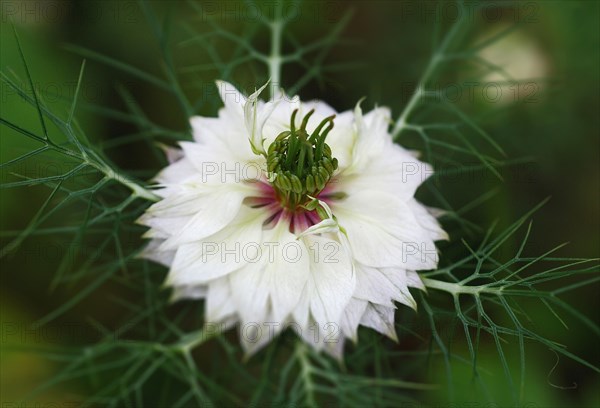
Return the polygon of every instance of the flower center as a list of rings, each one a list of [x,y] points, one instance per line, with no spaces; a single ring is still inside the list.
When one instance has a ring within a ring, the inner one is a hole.
[[[311,200],[308,196],[317,196],[325,187],[338,167],[338,160],[332,157],[331,148],[325,142],[326,137],[333,127],[335,115],[323,119],[309,136],[306,127],[314,109],[307,113],[297,130],[295,120],[298,110],[296,109],[292,114],[290,122],[290,130],[282,132],[269,147],[267,155],[267,167],[269,174],[269,179],[277,193],[280,203],[291,211],[295,211]]]

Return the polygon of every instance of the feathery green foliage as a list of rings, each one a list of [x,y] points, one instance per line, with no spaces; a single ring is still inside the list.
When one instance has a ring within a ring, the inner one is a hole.
[[[507,157],[500,143],[458,105],[449,102],[428,87],[449,65],[473,63],[479,66],[479,78],[496,71],[513,80],[502,68],[482,58],[479,52],[519,27],[513,26],[486,41],[465,47],[464,35],[473,28],[467,18],[460,18],[450,27],[437,27],[431,58],[414,92],[391,128],[397,141],[416,134],[426,159],[439,167],[426,187],[445,213],[442,219],[459,230],[454,236],[467,236],[462,242],[450,242],[438,270],[421,273],[429,293],[420,294],[418,315],[399,309],[397,326],[399,346],[363,328],[357,345],[348,345],[343,364],[314,352],[288,331],[250,361],[245,361],[234,332],[219,333],[202,327],[202,303],[171,304],[163,288],[164,268],[136,257],[144,244],[140,237],[145,231],[134,222],[156,198],[145,182],[112,164],[106,151],[142,141],[147,143],[155,154],[161,154],[155,143],[190,139],[188,132],[165,128],[153,122],[125,87],[119,91],[129,112],[84,103],[92,113],[136,125],[138,132],[98,144],[90,141],[75,119],[80,108],[79,93],[87,61],[111,66],[169,94],[186,118],[198,113],[207,101],[203,95],[192,101],[180,77],[203,71],[215,72],[215,78],[234,80],[240,66],[255,73],[255,82],[281,84],[294,95],[312,80],[322,81],[326,73],[352,65],[331,65],[326,56],[342,40],[344,27],[352,20],[351,11],[341,17],[328,34],[304,45],[292,34],[277,2],[273,19],[262,18],[247,24],[239,34],[210,20],[202,33],[194,24],[181,24],[187,39],[175,44],[188,50],[198,46],[213,59],[209,63],[181,68],[173,56],[171,34],[178,26],[167,17],[162,21],[147,2],[139,2],[158,47],[163,78],[116,59],[78,46],[68,47],[83,58],[75,95],[64,115],[50,108],[36,90],[26,55],[15,32],[24,74],[2,73],[2,81],[37,112],[39,132],[3,116],[0,120],[5,132],[30,139],[35,144],[25,153],[2,164],[3,171],[28,161],[61,160],[69,165],[60,172],[33,177],[10,172],[11,180],[1,185],[1,189],[47,186],[47,198],[23,231],[2,231],[2,238],[8,239],[1,256],[16,256],[24,241],[45,236],[58,236],[68,244],[48,286],[53,291],[66,286],[71,292],[68,300],[36,322],[38,326],[50,324],[78,306],[103,286],[113,288],[114,297],[104,300],[122,309],[122,319],[107,326],[91,317],[87,323],[96,330],[93,341],[61,347],[4,346],[6,352],[34,353],[57,364],[58,372],[23,399],[29,402],[65,383],[80,391],[83,406],[260,406],[274,404],[278,406],[395,406],[433,399],[442,392],[453,401],[456,387],[455,372],[469,370],[476,390],[488,400],[490,384],[500,380],[489,372],[499,366],[512,393],[503,403],[519,403],[524,401],[528,378],[528,349],[544,347],[598,373],[599,369],[593,359],[573,353],[552,337],[553,327],[581,323],[592,336],[600,336],[597,324],[560,298],[566,293],[598,282],[598,260],[553,256],[558,247],[540,254],[528,254],[528,242],[537,206],[500,232],[471,223],[466,214],[496,194],[494,189],[455,211],[439,189],[446,177],[474,170],[488,172],[502,181],[501,169],[530,159]],[[533,321],[528,311],[540,304],[554,320],[546,322]],[[497,351],[497,361],[489,367],[479,359],[481,349],[491,346]],[[299,65],[305,75],[289,83],[284,69],[289,65]],[[269,50],[261,50],[254,41],[265,29],[269,34]],[[215,39],[228,43],[231,55],[221,55]],[[189,3],[190,10],[199,12],[197,4]],[[522,237],[517,248],[513,248],[516,237]]]

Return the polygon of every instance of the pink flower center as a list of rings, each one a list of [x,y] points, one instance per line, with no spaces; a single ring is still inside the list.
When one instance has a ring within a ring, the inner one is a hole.
[[[267,182],[261,181],[256,183],[258,195],[246,198],[245,204],[253,208],[261,208],[267,211],[269,215],[264,224],[266,228],[270,228],[282,221],[288,222],[290,232],[298,234],[315,224],[319,223],[321,219],[316,210],[308,210],[298,205],[293,209],[289,208],[283,198],[274,187]],[[319,200],[323,201],[329,204],[337,197],[331,188],[327,186],[318,195]]]

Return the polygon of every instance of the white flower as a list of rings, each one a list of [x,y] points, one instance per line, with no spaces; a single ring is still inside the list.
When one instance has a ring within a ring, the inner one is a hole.
[[[230,84],[217,82],[224,105],[216,118],[192,117],[194,142],[181,142],[179,154],[168,152],[174,161],[156,177],[160,188],[155,192],[163,199],[151,206],[139,221],[150,228],[146,236],[152,239],[142,255],[170,267],[166,284],[174,288],[174,298],[203,298],[206,303],[206,321],[239,326],[241,342],[247,353],[253,353],[284,329],[292,327],[308,344],[340,357],[345,338],[356,340],[358,325],[367,326],[395,339],[394,320],[395,302],[417,308],[408,287],[424,288],[416,271],[437,268],[437,252],[433,242],[447,237],[427,208],[414,199],[415,190],[432,172],[430,166],[416,159],[414,154],[393,143],[389,133],[390,113],[387,108],[377,108],[364,115],[358,105],[353,111],[338,113],[321,101],[301,102],[297,97],[289,99],[281,92],[278,98],[266,103],[257,98],[261,90],[246,98]]]

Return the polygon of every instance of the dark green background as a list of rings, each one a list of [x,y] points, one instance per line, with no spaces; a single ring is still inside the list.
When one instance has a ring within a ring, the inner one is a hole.
[[[599,3],[592,1],[542,1],[515,3],[488,2],[500,6],[486,18],[473,18],[473,28],[462,41],[466,47],[502,25],[520,22],[522,26],[498,53],[518,69],[529,57],[537,59],[539,91],[534,101],[494,102],[478,96],[472,99],[463,94],[459,104],[464,110],[473,114],[512,158],[533,157],[534,161],[503,170],[503,183],[482,171],[440,180],[438,186],[450,204],[457,209],[496,187],[499,193],[464,217],[485,228],[495,220],[506,225],[550,195],[553,199],[535,214],[529,250],[537,255],[567,240],[570,244],[558,252],[559,256],[599,257],[600,127]],[[365,95],[364,106],[389,105],[396,117],[406,103],[430,56],[434,17],[426,12],[436,4],[401,1],[307,2],[290,29],[301,42],[311,42],[330,30],[347,8],[355,9],[351,21],[325,61],[322,81],[311,81],[299,91],[302,99],[322,98],[339,110],[350,109]],[[3,72],[13,71],[25,79],[10,24],[11,18],[20,35],[34,81],[50,106],[67,111],[61,99],[71,99],[82,58],[64,49],[65,44],[80,45],[161,76],[158,46],[135,2],[26,2],[2,1],[1,62]],[[53,237],[26,242],[20,251],[2,260],[2,283],[0,299],[3,323],[2,342],[20,341],[13,331],[19,332],[70,296],[69,288],[47,291],[59,254],[53,248]],[[562,357],[554,371],[555,355],[539,346],[529,354],[526,400],[541,406],[593,406],[598,404],[598,375]],[[121,72],[88,60],[82,88],[82,102],[126,109],[116,89],[119,84],[130,90],[149,119],[163,126],[185,132],[186,119],[171,96]],[[219,76],[217,70],[191,71],[187,68],[211,62],[200,46],[183,42],[187,37],[181,21],[204,33],[212,29],[183,2],[150,2],[159,15],[171,12],[176,62],[185,93],[195,98],[206,95],[199,112],[214,115],[217,102],[211,82]],[[2,400],[10,402],[53,373],[53,366],[31,354],[4,355],[2,361]],[[45,188],[24,188],[0,191],[2,241],[6,243],[11,232],[25,227],[49,192]],[[143,143],[107,150],[109,157],[121,167],[147,180],[162,164]],[[78,118],[91,139],[100,144],[136,130],[132,125],[101,117],[82,107]],[[228,29],[240,33],[251,15],[241,3],[207,2],[207,14]],[[65,316],[64,322],[83,321],[88,314],[109,321],[119,310],[104,299],[111,294],[107,286]],[[35,111],[2,84],[2,117],[39,131]],[[556,331],[573,352],[593,362],[598,362],[598,340],[576,325],[565,333],[556,320]],[[600,304],[597,284],[569,294],[568,301],[597,322]],[[248,92],[267,76],[263,66],[246,64],[233,71],[229,78]],[[3,162],[29,150],[33,145],[3,127],[0,142],[0,156]],[[12,181],[11,172],[39,175],[67,165],[54,161],[1,170],[2,182]],[[459,82],[470,69],[458,62],[447,66],[441,75],[442,83]],[[284,66],[283,85],[288,88],[306,72],[305,66]],[[49,343],[69,343],[92,337],[91,333],[70,333],[59,327],[59,335]],[[44,397],[46,401],[66,401],[72,389],[61,387]],[[225,41],[214,43],[225,61],[231,57],[232,43]],[[47,343],[48,338],[29,333],[26,341],[36,347]],[[492,344],[482,350],[482,361],[493,360],[496,350]],[[267,32],[258,35],[258,47],[268,50]],[[536,322],[554,318],[542,310],[534,315]],[[450,14],[441,17],[442,29],[449,27]],[[400,143],[413,144],[414,136],[407,133]],[[498,370],[498,394],[503,393],[502,376]],[[536,51],[519,55],[519,47]],[[468,387],[461,399],[469,402]],[[464,237],[456,233],[453,241]],[[470,373],[465,369],[465,384]]]

